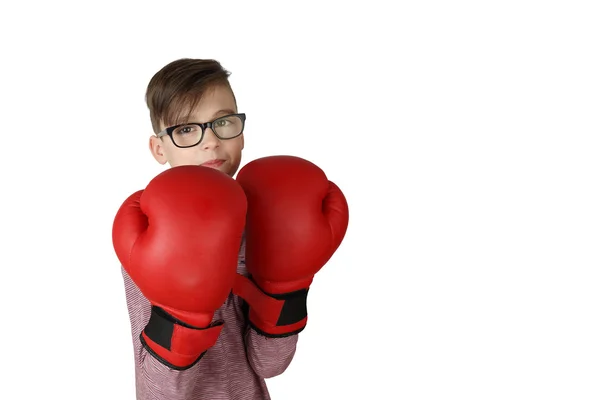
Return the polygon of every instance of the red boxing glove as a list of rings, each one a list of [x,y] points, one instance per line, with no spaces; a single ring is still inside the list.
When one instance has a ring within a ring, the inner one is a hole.
[[[145,190],[134,193],[123,203],[115,217],[112,234],[115,251],[124,268],[152,306],[151,317],[140,337],[145,348],[162,363],[174,369],[185,369],[194,365],[217,340],[223,325],[222,321],[211,323],[215,312],[225,301],[232,288],[236,275],[238,254],[244,228],[247,205],[244,192],[234,179],[214,169],[198,166],[178,166],[161,173],[150,182]]]
[[[305,328],[307,321],[307,295],[314,276],[328,261],[340,245],[346,233],[349,215],[347,202],[341,190],[333,183],[328,180],[325,174],[319,167],[304,159],[290,156],[270,156],[250,162],[238,173],[237,180],[245,191],[248,204],[246,227],[246,264],[250,279],[238,275],[233,292],[245,299],[249,305],[248,321],[256,331],[268,337],[283,337],[299,333]]]

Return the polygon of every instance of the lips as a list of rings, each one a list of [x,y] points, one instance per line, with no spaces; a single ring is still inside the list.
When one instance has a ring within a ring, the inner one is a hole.
[[[214,160],[210,160],[203,163],[200,165],[203,166],[213,168],[217,168],[221,166],[225,161],[225,160],[220,159],[216,159]]]

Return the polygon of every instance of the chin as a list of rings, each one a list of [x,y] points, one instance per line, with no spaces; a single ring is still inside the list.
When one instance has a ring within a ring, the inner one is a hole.
[[[224,162],[223,164],[218,166],[210,165],[206,165],[198,164],[201,166],[214,169],[222,172],[228,175],[231,175],[229,174],[231,167],[230,169],[230,165],[228,162]]]

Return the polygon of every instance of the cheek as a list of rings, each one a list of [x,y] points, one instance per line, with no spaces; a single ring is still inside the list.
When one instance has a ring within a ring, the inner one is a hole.
[[[233,177],[237,171],[241,162],[241,154],[243,145],[242,144],[243,142],[238,141],[235,143],[228,143],[226,150],[231,163],[228,168],[229,169],[227,173],[229,176]]]
[[[165,152],[170,165],[174,167],[175,166],[188,165],[195,165],[198,163],[197,158],[199,158],[195,156],[193,151],[189,151],[192,149],[186,149],[172,148],[167,152],[169,153]]]
[[[238,140],[236,138],[235,142],[231,141],[229,142],[231,143],[226,143],[226,145],[225,149],[227,153],[232,160],[239,160],[241,157],[241,153],[243,146],[243,142],[240,140]]]

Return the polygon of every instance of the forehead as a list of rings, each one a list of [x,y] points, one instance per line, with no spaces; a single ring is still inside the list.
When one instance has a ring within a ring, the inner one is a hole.
[[[236,113],[237,111],[235,100],[233,95],[230,89],[224,86],[218,86],[205,92],[202,98],[191,112],[190,115],[190,119],[194,122],[206,122],[225,114]]]

